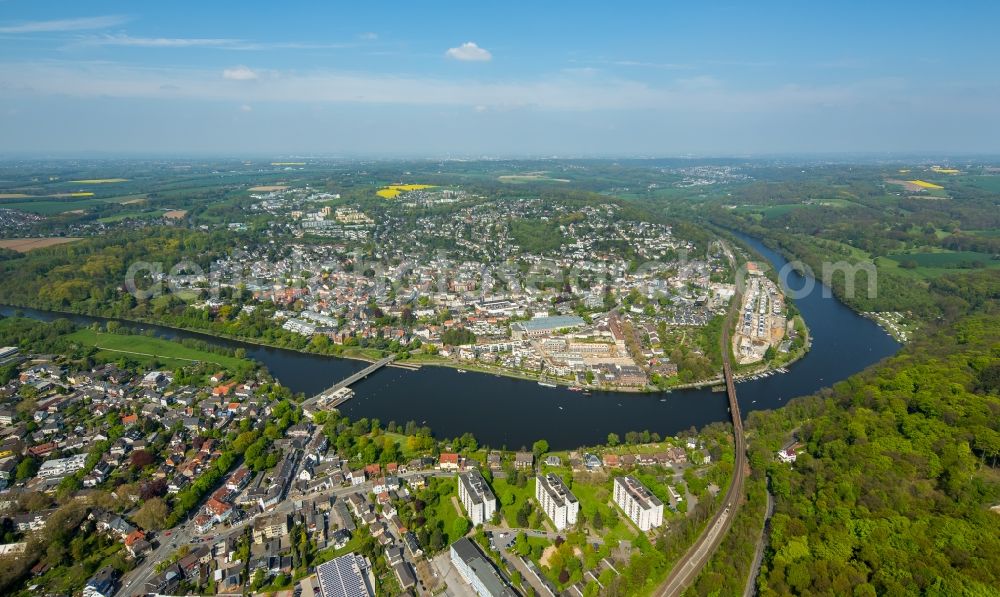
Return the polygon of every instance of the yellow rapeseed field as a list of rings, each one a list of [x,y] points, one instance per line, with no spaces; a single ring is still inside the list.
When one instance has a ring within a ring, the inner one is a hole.
[[[920,187],[928,189],[943,189],[944,187],[939,185],[921,180],[911,180],[907,182],[909,182]]]
[[[418,184],[402,184],[398,185],[389,185],[375,192],[377,195],[386,199],[391,199],[396,197],[403,192],[407,192],[432,188],[436,185]]]
[[[932,170],[937,173],[948,174],[956,174],[960,173],[960,170],[952,168],[946,168],[940,167],[934,166],[936,167],[932,167]]]

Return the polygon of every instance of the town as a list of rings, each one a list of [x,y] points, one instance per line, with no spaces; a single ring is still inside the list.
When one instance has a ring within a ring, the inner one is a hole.
[[[674,522],[701,511],[726,483],[726,470],[717,463],[731,448],[725,427],[685,437],[664,437],[647,431],[609,437],[606,446],[553,452],[543,440],[515,452],[478,445],[471,436],[437,441],[428,428],[369,420],[349,421],[332,408],[305,407],[259,367],[218,366],[209,352],[203,361],[169,367],[79,348],[66,354],[34,353],[13,345],[0,350],[6,381],[0,388],[0,514],[4,536],[0,554],[12,573],[23,568],[29,593],[56,593],[82,588],[87,597],[179,593],[220,594],[279,591],[332,596],[389,594],[592,595],[630,567],[630,557]],[[29,329],[50,335],[52,325],[33,322]]]
[[[703,255],[694,242],[677,237],[669,224],[637,221],[615,203],[575,205],[537,199],[483,201],[458,189],[423,188],[401,192],[367,213],[360,206],[340,204],[339,195],[302,188],[266,187],[268,191],[251,193],[254,209],[271,215],[266,233],[271,238],[299,237],[293,242],[248,244],[213,263],[208,272],[171,278],[173,296],[193,296],[184,316],[192,320],[208,318],[233,329],[269,327],[268,335],[299,336],[284,342],[310,349],[373,358],[364,349],[388,350],[415,361],[538,379],[541,384],[563,384],[582,390],[651,390],[713,379],[718,377],[718,326],[736,292],[730,256],[719,241],[705,242]],[[766,317],[784,318],[784,300],[773,282],[763,277],[770,303]]]

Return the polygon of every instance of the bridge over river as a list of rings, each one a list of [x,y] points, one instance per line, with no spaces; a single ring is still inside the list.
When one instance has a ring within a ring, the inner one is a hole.
[[[350,398],[351,394],[346,392],[334,397],[337,392],[367,377],[376,371],[388,365],[394,361],[396,355],[392,354],[373,363],[361,370],[343,379],[327,389],[304,401],[301,406],[305,407],[320,404],[328,408],[333,408],[341,404]]]

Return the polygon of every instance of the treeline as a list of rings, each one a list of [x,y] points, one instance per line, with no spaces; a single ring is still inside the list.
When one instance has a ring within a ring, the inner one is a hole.
[[[963,313],[924,337],[920,337],[886,362],[810,397],[796,399],[780,410],[751,412],[747,422],[751,467],[756,475],[766,470],[777,502],[758,586],[760,595],[995,594],[1000,582],[1000,518],[988,509],[1000,501],[1000,313],[1000,273],[982,272],[934,289],[940,293],[950,291]],[[760,498],[751,482],[746,509],[740,511],[734,529],[692,590],[692,594],[734,594],[743,590],[746,569],[758,535],[750,531],[754,521],[760,526]],[[773,454],[795,435],[803,449],[793,466],[777,462]]]

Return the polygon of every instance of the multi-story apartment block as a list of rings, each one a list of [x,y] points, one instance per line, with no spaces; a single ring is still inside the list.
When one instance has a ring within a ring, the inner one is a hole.
[[[616,503],[643,532],[648,531],[652,528],[661,526],[663,519],[663,503],[647,488],[632,476],[615,477],[613,496]]]
[[[484,523],[492,517],[496,510],[496,498],[480,473],[476,470],[458,475],[458,491],[459,497],[467,512],[470,519],[474,525],[479,525]]]
[[[579,502],[575,496],[563,482],[560,477],[552,473],[548,473],[544,476],[537,476],[535,496],[542,509],[551,520],[557,530],[562,530],[571,525],[576,524],[579,510]]]

